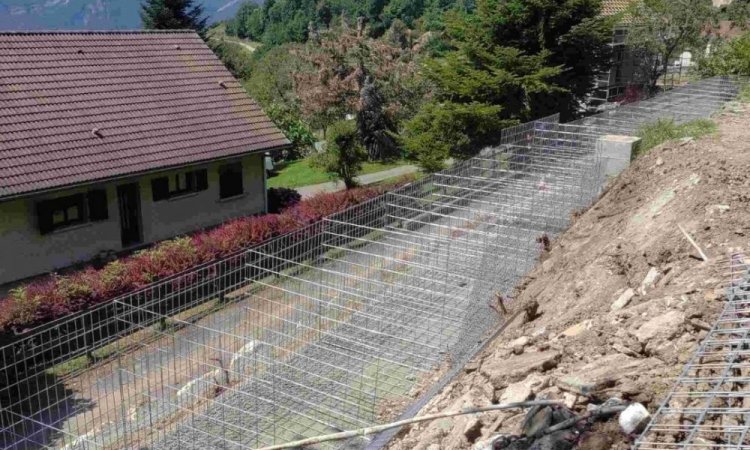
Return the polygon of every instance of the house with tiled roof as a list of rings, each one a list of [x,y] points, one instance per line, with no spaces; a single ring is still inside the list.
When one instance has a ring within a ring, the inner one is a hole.
[[[262,213],[266,210],[264,153],[287,146],[289,142],[194,31],[131,31],[123,32],[0,32],[0,231],[0,284],[90,260],[105,252],[126,251],[159,240],[211,226],[238,216]]]

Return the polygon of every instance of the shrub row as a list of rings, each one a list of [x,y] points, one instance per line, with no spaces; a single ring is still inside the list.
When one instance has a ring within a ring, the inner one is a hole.
[[[0,332],[7,331],[23,332],[31,328],[102,303],[124,294],[131,292],[163,278],[183,272],[197,265],[214,261],[243,249],[260,244],[269,239],[298,230],[328,216],[375,197],[406,182],[404,181],[376,187],[358,188],[335,193],[324,193],[299,202],[279,213],[246,217],[230,221],[214,229],[161,242],[147,249],[109,263],[100,269],[89,268],[65,275],[52,275],[13,290],[8,297],[0,300]]]

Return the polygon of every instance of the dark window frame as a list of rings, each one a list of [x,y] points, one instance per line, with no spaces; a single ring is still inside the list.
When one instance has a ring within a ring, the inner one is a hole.
[[[43,200],[36,202],[36,217],[39,230],[42,235],[91,222],[108,221],[108,202],[106,189],[94,189],[84,193],[73,194],[55,198]],[[62,219],[56,222],[55,218],[61,215]],[[76,214],[71,213],[75,210]]]
[[[177,198],[204,191],[208,189],[208,173],[207,169],[199,169],[189,171],[179,172],[173,175],[174,185],[174,189],[169,185],[170,177],[166,175],[151,179],[152,195],[152,201],[157,202]],[[180,188],[181,183],[185,186]]]
[[[241,196],[245,194],[244,185],[244,176],[242,163],[238,161],[219,167],[219,183],[220,187],[219,198],[223,200]]]

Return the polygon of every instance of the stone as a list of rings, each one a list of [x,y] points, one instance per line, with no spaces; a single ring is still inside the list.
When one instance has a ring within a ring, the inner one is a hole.
[[[574,337],[579,335],[585,331],[591,329],[593,323],[592,320],[586,320],[568,328],[561,333],[562,336],[569,337]]]
[[[531,398],[536,393],[547,387],[549,383],[549,377],[544,376],[537,374],[532,374],[522,381],[508,385],[505,389],[499,400],[500,404],[523,402]]]
[[[546,259],[542,264],[542,269],[544,273],[548,273],[552,271],[554,267],[554,263],[553,263],[552,259]]]
[[[233,382],[238,382],[243,380],[245,376],[252,375],[255,366],[256,360],[254,356],[261,346],[258,342],[251,340],[240,348],[240,350],[233,355],[230,361],[229,369],[230,379]]]
[[[464,370],[466,374],[472,373],[478,370],[480,366],[479,362],[473,361],[465,365]]]
[[[629,288],[623,292],[611,306],[611,311],[617,311],[622,309],[627,306],[635,295],[635,291],[631,288]]]
[[[522,379],[532,372],[543,372],[556,367],[562,355],[556,351],[550,350],[541,352],[526,352],[522,355],[512,356],[506,359],[493,358],[489,358],[485,360],[480,369],[481,373],[489,379],[493,386],[497,389],[505,387],[508,383],[518,381]]]
[[[570,450],[574,448],[578,437],[577,433],[569,430],[561,430],[541,437],[535,441],[533,448],[540,450]]]
[[[523,436],[532,438],[540,434],[552,425],[553,413],[552,408],[548,406],[535,409],[530,409],[527,413],[526,417],[522,426],[522,432]]]
[[[707,207],[706,208],[708,214],[720,213],[720,214],[730,210],[730,206],[729,205],[719,204],[714,204],[716,205],[711,205]]]
[[[564,393],[563,394],[563,403],[567,408],[571,408],[572,409],[576,404],[579,396],[566,392]]]
[[[509,348],[521,347],[525,347],[526,346],[530,343],[530,339],[526,336],[522,336],[510,342],[508,345]]]
[[[433,443],[426,447],[426,450],[440,450],[440,445],[435,443]]]
[[[556,385],[561,389],[565,391],[586,396],[606,388],[612,387],[622,378],[632,374],[640,375],[645,367],[652,369],[664,365],[661,361],[655,358],[638,359],[629,357],[621,353],[615,353],[599,358],[575,371],[568,376],[558,379]]]
[[[464,426],[462,433],[469,443],[473,443],[481,436],[481,432],[483,424],[479,418],[475,417],[471,417],[471,418]]]
[[[645,295],[647,290],[651,288],[656,282],[661,275],[658,269],[651,267],[646,276],[642,282],[640,288],[640,294]]]
[[[660,336],[666,339],[670,339],[679,332],[685,320],[684,313],[676,310],[671,310],[664,314],[653,318],[642,325],[633,333],[642,344]]]
[[[701,320],[696,318],[692,318],[689,322],[696,330],[700,330],[709,331],[711,330],[711,326],[707,323]]]
[[[621,412],[618,421],[620,426],[625,434],[633,434],[640,433],[645,428],[649,421],[651,416],[647,409],[641,403],[633,403],[627,407],[624,411]]]

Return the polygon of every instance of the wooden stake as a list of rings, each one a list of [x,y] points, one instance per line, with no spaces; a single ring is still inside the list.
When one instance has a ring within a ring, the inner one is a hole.
[[[677,224],[678,227],[683,234],[686,238],[699,253],[703,261],[707,262],[710,260],[707,256],[703,251],[697,244],[693,239],[685,230],[681,225]]]

